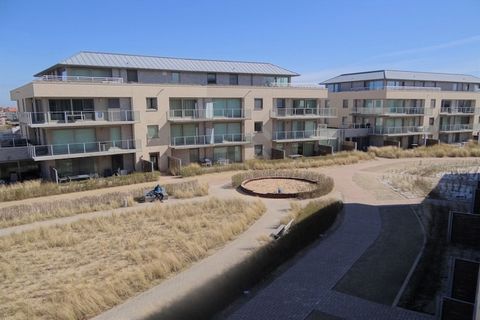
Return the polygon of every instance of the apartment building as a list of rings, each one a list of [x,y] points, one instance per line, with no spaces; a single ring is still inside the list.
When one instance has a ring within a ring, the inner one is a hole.
[[[335,132],[326,128],[325,119],[335,118],[335,110],[328,105],[326,88],[318,85],[296,87],[290,80],[299,74],[269,63],[186,59],[90,52],[80,52],[38,73],[32,82],[11,91],[11,98],[17,102],[22,133],[29,140],[28,157],[39,163],[44,178],[96,174],[106,176],[118,171],[123,173],[142,169],[145,162],[160,170],[168,170],[169,158],[181,159],[182,164],[210,161],[215,163],[238,162],[256,157],[271,158],[272,148],[282,155],[315,155],[322,140],[333,139]]]
[[[344,139],[356,141],[363,147],[370,145],[378,146],[389,145],[398,145],[404,148],[425,144],[426,139],[435,139],[445,143],[456,143],[468,141],[478,134],[480,98],[480,78],[469,75],[385,70],[343,74],[323,82],[327,86],[329,93],[328,97],[333,108],[337,110],[338,117],[330,122],[333,126],[343,129],[338,133]],[[342,130],[348,134],[342,136]]]

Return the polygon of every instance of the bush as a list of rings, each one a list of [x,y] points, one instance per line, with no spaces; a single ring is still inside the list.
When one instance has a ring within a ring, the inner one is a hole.
[[[265,160],[256,159],[248,160],[242,163],[236,163],[228,165],[214,165],[210,167],[202,167],[197,164],[191,164],[181,168],[180,173],[181,177],[186,177],[210,173],[240,170],[290,169],[311,168],[338,165],[344,165],[356,163],[361,160],[368,160],[374,158],[374,154],[362,152],[355,151],[351,152],[340,152],[332,155],[313,157],[306,157],[294,160],[292,159]]]
[[[156,181],[158,180],[159,174],[158,172],[151,172],[147,173],[134,173],[124,176],[116,176],[105,178],[101,178],[75,182],[71,182],[63,184],[58,184],[50,182],[44,182],[40,180],[36,180],[13,184],[12,185],[0,186],[0,201],[11,201],[44,196],[83,191],[105,188]]]
[[[377,157],[390,158],[402,158],[425,157],[479,157],[480,155],[480,145],[470,142],[464,146],[460,146],[448,144],[439,144],[431,146],[423,146],[413,149],[407,149],[405,150],[394,146],[378,147],[369,147],[368,153]]]

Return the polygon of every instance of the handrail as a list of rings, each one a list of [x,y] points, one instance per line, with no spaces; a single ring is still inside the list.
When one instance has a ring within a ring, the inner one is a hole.
[[[326,87],[327,86],[317,83],[291,83],[273,82],[269,82],[265,84],[267,85],[265,86],[276,87],[284,87],[303,88],[310,88],[325,89]]]
[[[177,110],[170,110],[166,113],[169,120],[178,119],[203,119],[226,118],[236,118],[240,119],[245,118],[250,118],[251,114],[251,110],[241,109],[214,109],[210,110],[204,109],[181,109]]]
[[[270,112],[272,117],[288,117],[295,116],[316,117],[336,117],[336,109],[332,108],[275,108]]]
[[[98,141],[75,143],[59,144],[37,145],[28,145],[31,158],[50,156],[77,154],[101,152],[112,152],[124,150],[136,150],[141,144],[140,140],[130,139],[125,140]]]
[[[42,76],[37,78],[36,81],[55,81],[76,82],[80,82],[101,83],[123,83],[123,78],[119,77],[100,77],[78,76],[64,76],[48,75],[44,75]]]
[[[174,146],[197,145],[220,144],[237,143],[247,143],[251,142],[251,134],[237,133],[232,134],[210,135],[184,136],[171,137],[171,145]]]
[[[74,123],[78,121],[106,121],[108,122],[139,121],[139,112],[130,110],[122,110],[118,111],[75,111],[53,112],[19,112],[19,122],[27,124],[35,124],[58,123]]]

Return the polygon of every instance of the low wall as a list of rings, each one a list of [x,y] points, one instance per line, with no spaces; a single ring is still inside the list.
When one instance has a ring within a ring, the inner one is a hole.
[[[333,154],[333,146],[327,145],[323,145],[319,144],[318,147],[318,154],[323,156],[324,155],[329,155]]]
[[[439,141],[438,139],[426,139],[425,144],[427,146],[431,146],[436,145],[440,142]]]
[[[182,162],[181,159],[170,156],[168,156],[168,170],[170,174],[175,175],[179,175],[182,166]]]
[[[285,151],[283,150],[272,148],[271,151],[271,159],[284,159],[285,157]]]
[[[170,306],[147,318],[151,320],[174,319],[209,319],[222,310],[248,290],[264,279],[279,266],[291,258],[330,229],[341,211],[343,205],[340,201],[330,205],[292,226],[291,231],[279,239],[268,244],[258,250],[241,263],[220,275],[215,279],[198,288],[181,299],[174,302]]]
[[[400,143],[399,141],[389,140],[384,140],[383,143],[384,146],[391,146],[400,147]]]
[[[357,142],[349,141],[343,141],[341,145],[341,150],[344,151],[353,151],[357,150]]]

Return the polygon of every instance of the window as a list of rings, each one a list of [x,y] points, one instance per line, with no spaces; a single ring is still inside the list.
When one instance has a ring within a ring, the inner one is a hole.
[[[229,77],[229,84],[232,85],[238,85],[238,74],[230,74]]]
[[[434,118],[432,117],[430,118],[429,119],[429,125],[434,125]]]
[[[172,72],[171,75],[171,82],[174,83],[180,83],[180,73],[178,72]]]
[[[276,107],[279,108],[285,108],[286,106],[286,100],[284,99],[276,99]]]
[[[127,70],[127,82],[138,82],[138,74],[137,70],[136,70],[131,69]]]
[[[146,101],[147,110],[157,110],[157,98],[155,97],[148,97],[147,96]]]
[[[215,73],[208,73],[207,76],[207,84],[216,84],[217,82],[217,78]]]
[[[329,108],[330,106],[330,101],[329,100],[325,100],[325,108]]]
[[[343,116],[342,119],[342,123],[343,125],[347,124],[347,116]]]
[[[435,99],[431,99],[430,106],[431,108],[435,108],[436,100]]]
[[[262,132],[263,130],[263,122],[259,121],[260,122],[254,122],[254,131],[257,132]]]
[[[343,101],[343,108],[348,108],[348,101],[349,100],[345,99]]]
[[[108,108],[120,108],[120,99],[118,98],[109,98],[108,101]]]
[[[261,110],[263,109],[263,99],[261,98],[255,98],[254,101],[254,109]]]
[[[147,138],[149,139],[158,138],[158,125],[148,125],[147,128]]]
[[[263,155],[263,145],[259,144],[260,145],[254,145],[254,153],[256,157],[262,157]]]

